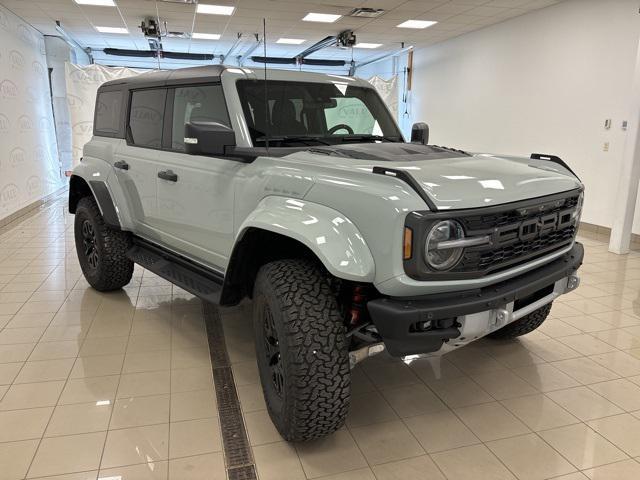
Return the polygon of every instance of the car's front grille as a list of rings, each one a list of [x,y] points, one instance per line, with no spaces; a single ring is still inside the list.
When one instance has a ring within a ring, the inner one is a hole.
[[[412,278],[419,280],[461,280],[481,277],[512,268],[561,250],[571,245],[576,235],[578,218],[576,211],[579,207],[581,191],[577,189],[570,192],[561,193],[513,203],[472,209],[441,212],[413,212],[408,215],[405,224],[413,233],[414,245],[425,245],[428,234],[436,223],[445,219],[455,220],[463,226],[465,238],[481,238],[480,245],[465,247],[459,263],[449,271],[437,272],[430,268],[424,257],[424,248],[415,248],[411,258],[404,261],[405,272]]]
[[[467,249],[461,261],[452,271],[457,272],[476,272],[491,273],[557,250],[571,243],[576,233],[576,226],[571,215],[578,203],[578,195],[553,202],[530,205],[525,210],[521,208],[485,215],[480,214],[465,216],[460,219],[469,235],[490,234],[493,242],[489,245]],[[557,228],[544,231],[525,239],[520,234],[520,227],[524,222],[536,223],[540,229],[540,219],[555,218]]]
[[[579,198],[578,195],[561,200],[555,201],[551,206],[547,203],[542,203],[539,205],[533,205],[528,207],[529,213],[525,214],[521,213],[522,209],[513,209],[491,214],[481,214],[465,216],[460,219],[467,232],[471,232],[493,228],[501,227],[523,221],[540,215],[539,207],[546,204],[547,208],[544,210],[544,214],[548,214],[557,213],[563,210],[570,209],[576,207]]]
[[[524,256],[528,260],[540,255],[551,252],[564,246],[570,244],[575,235],[575,226],[572,225],[563,229],[550,233],[543,237],[539,237],[528,241],[518,241],[509,245],[485,251],[470,251],[466,252],[463,259],[454,271],[463,272],[474,272],[478,271],[493,272],[497,270],[511,266]]]

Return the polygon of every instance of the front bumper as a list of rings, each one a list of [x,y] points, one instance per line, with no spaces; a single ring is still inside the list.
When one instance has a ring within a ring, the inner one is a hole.
[[[575,243],[570,251],[552,262],[514,278],[479,289],[427,295],[418,297],[385,297],[367,302],[368,310],[372,320],[382,338],[389,353],[395,357],[439,351],[445,343],[447,347],[456,348],[490,333],[548,303],[560,295],[574,289],[578,285],[575,273],[582,263],[584,250],[580,243]],[[417,327],[431,321],[432,328],[424,331]]]

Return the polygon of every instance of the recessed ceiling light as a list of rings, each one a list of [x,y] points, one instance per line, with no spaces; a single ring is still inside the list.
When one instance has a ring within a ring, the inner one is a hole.
[[[74,0],[76,4],[82,5],[103,6],[115,7],[116,6],[114,0]]]
[[[221,35],[220,34],[204,33],[193,33],[192,36],[193,39],[212,40],[216,40],[220,39]]]
[[[408,20],[396,26],[402,28],[423,29],[431,26],[439,22],[434,21],[412,20]]]
[[[284,44],[299,45],[305,42],[306,41],[305,39],[285,38],[280,38],[275,42],[279,44]]]
[[[333,14],[315,13],[309,13],[302,19],[303,21],[318,22],[331,23],[337,21],[342,15]]]
[[[127,34],[129,33],[127,29],[128,28],[120,27],[113,27],[99,26],[95,26],[95,28],[98,32],[102,33],[117,34]]]
[[[235,9],[235,6],[229,6],[217,5],[205,4],[197,3],[197,13],[217,15],[232,15]]]
[[[373,43],[369,43],[359,42],[361,43],[356,43],[353,48],[373,49],[380,47],[382,44]]]

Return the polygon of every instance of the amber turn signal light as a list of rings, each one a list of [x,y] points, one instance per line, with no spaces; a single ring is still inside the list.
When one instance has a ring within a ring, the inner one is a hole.
[[[413,233],[411,228],[405,227],[404,231],[403,244],[403,259],[406,260],[410,259],[412,256],[412,247]]]

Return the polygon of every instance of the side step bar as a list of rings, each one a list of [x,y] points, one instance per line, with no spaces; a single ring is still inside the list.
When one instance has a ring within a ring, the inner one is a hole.
[[[127,257],[141,266],[204,300],[215,304],[219,303],[223,282],[223,276],[200,266],[183,257],[167,251],[141,239],[134,237],[134,245],[127,253]]]

